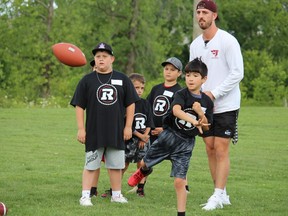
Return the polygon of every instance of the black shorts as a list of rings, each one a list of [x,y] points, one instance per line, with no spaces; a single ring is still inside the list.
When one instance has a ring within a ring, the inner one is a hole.
[[[231,138],[234,136],[236,125],[238,114],[239,109],[234,111],[231,111],[223,113],[217,114],[213,114],[213,122],[211,126],[210,130],[204,132],[201,136],[204,137],[214,136],[219,137],[227,138]]]
[[[150,168],[166,159],[170,160],[172,164],[171,172],[170,176],[179,178],[186,179],[186,175],[189,167],[190,160],[194,146],[195,142],[195,137],[189,138],[184,138],[178,133],[168,128],[163,131],[159,136],[158,139],[153,142],[147,152],[143,159],[146,165],[146,166]]]

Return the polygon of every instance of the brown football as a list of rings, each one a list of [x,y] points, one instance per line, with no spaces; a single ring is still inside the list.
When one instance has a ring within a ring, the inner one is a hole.
[[[74,45],[70,43],[66,43],[62,42],[63,43],[58,43],[53,45],[52,48],[54,54],[59,61],[64,64],[73,67],[77,67],[84,66],[87,62],[86,58],[84,54],[81,50],[81,49]]]

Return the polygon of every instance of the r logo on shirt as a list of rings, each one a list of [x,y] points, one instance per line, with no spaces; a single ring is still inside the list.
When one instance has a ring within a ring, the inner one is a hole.
[[[135,113],[134,115],[135,129],[139,132],[144,132],[146,128],[146,124],[147,116],[141,113]]]
[[[155,98],[153,105],[153,112],[155,116],[161,116],[165,115],[168,111],[170,107],[170,103],[169,99],[165,96],[163,95],[159,95],[159,96]]]
[[[185,130],[188,131],[186,130],[191,130],[195,128],[195,126],[191,123],[178,118],[175,118],[175,123],[179,129]],[[198,115],[190,108],[183,110],[185,113],[191,117],[196,120],[198,119]]]
[[[114,104],[117,100],[117,90],[113,85],[107,84],[102,84],[98,89],[96,93],[96,97],[99,102],[100,103],[104,105],[110,105]]]
[[[218,56],[219,50],[211,50],[212,55],[213,53],[214,58],[217,58]]]

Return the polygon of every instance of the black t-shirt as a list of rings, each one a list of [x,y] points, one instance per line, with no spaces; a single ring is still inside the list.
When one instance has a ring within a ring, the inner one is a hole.
[[[86,110],[86,138],[85,151],[94,151],[101,147],[115,147],[113,148],[124,150],[125,148],[123,136],[123,132],[125,124],[126,107],[136,102],[139,98],[131,81],[126,75],[117,71],[113,70],[113,73],[105,74],[101,74],[94,71],[86,75],[80,80],[70,104],[74,106],[78,106]]]
[[[168,127],[180,133],[185,137],[192,137],[198,135],[199,135],[199,130],[190,123],[180,119],[176,118],[173,114],[172,109],[175,104],[180,105],[182,110],[197,120],[198,120],[198,116],[196,112],[192,110],[192,106],[194,102],[198,102],[200,103],[202,108],[209,123],[212,123],[213,117],[213,109],[214,105],[212,100],[205,94],[201,92],[201,95],[194,95],[187,89],[189,88],[184,88],[176,93],[170,109],[168,113],[163,119],[163,128],[167,128]]]
[[[153,87],[150,93],[147,98],[152,108],[153,116],[153,120],[156,128],[157,127],[162,127],[163,123],[162,120],[163,116],[167,113],[171,106],[171,103],[173,99],[174,93],[181,89],[181,87],[178,83],[173,86],[169,87],[165,87],[163,82]]]
[[[145,99],[141,98],[140,100],[135,103],[135,112],[133,122],[133,130],[135,130],[143,134],[145,131],[147,127],[154,128],[154,124],[153,119],[151,108],[149,102]]]

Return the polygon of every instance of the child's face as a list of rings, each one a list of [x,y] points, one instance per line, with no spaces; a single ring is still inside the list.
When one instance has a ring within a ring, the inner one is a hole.
[[[134,83],[133,84],[136,91],[139,97],[141,97],[144,91],[145,85],[142,83],[136,80],[132,82]]]
[[[109,54],[105,51],[99,51],[95,54],[94,58],[95,62],[95,66],[97,69],[97,71],[104,72],[108,72],[112,71],[112,62],[113,64],[115,57]]]
[[[173,81],[177,81],[177,79],[181,74],[181,72],[171,64],[167,64],[164,66],[163,73],[165,81],[171,82]]]
[[[185,82],[188,89],[194,93],[198,94],[199,93],[200,93],[201,88],[202,84],[206,81],[207,77],[202,78],[199,72],[190,72],[185,74]]]

